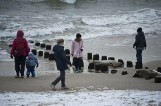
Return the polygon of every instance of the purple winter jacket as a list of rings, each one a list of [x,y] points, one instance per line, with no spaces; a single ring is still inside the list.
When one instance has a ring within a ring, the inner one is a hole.
[[[12,46],[12,48],[10,52],[10,55],[13,56],[13,55],[16,56],[27,56],[30,50],[28,46],[28,44],[25,38],[23,38],[24,34],[25,33],[21,30],[20,29],[17,33],[16,39],[14,39]],[[18,53],[15,54],[17,43],[22,44],[20,43],[24,43],[24,48],[22,52],[20,53],[16,52]]]

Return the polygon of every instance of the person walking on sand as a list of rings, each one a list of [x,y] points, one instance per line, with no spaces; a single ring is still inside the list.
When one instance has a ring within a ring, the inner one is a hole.
[[[65,80],[65,70],[69,69],[68,68],[68,65],[72,66],[71,62],[66,58],[66,55],[64,49],[64,40],[63,39],[59,39],[57,42],[57,43],[58,44],[53,47],[53,51],[55,55],[55,59],[57,68],[60,72],[60,76],[54,81],[52,82],[50,86],[51,86],[53,90],[56,90],[55,87],[60,80],[61,82],[61,89],[63,90],[70,89],[66,87]]]
[[[72,42],[71,49],[71,54],[73,57],[73,64],[75,67],[74,73],[75,72],[80,72],[83,70],[80,68],[84,67],[82,56],[83,48],[83,42],[81,38],[83,36],[79,33],[77,33],[76,36],[75,40]]]
[[[133,48],[137,49],[136,50],[136,59],[137,57],[136,67],[141,68],[142,68],[142,52],[145,48],[146,49],[147,46],[146,41],[144,34],[144,32],[143,32],[141,27],[137,29],[137,34],[135,38],[135,43],[134,41]]]
[[[15,78],[19,78],[19,74],[21,74],[21,78],[25,77],[24,76],[25,64],[27,54],[28,56],[29,50],[28,44],[25,38],[23,38],[24,34],[25,33],[21,30],[20,29],[17,33],[17,35],[13,42],[12,47],[10,54],[10,56],[13,60],[13,56],[15,60],[15,64],[16,76]]]
[[[26,60],[26,61],[27,75],[26,73],[28,79],[30,75],[31,72],[33,78],[34,76],[35,78],[35,66],[38,67],[39,66],[38,61],[38,59],[34,56],[35,55],[31,52],[30,51]]]

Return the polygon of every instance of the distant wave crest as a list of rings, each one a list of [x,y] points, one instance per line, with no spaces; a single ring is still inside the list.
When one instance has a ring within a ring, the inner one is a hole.
[[[75,0],[59,0],[66,3],[73,4],[77,1]]]
[[[86,25],[96,29],[96,28],[100,30],[104,29],[103,33],[104,32],[112,35],[115,34],[126,34],[130,34],[130,35],[135,33],[137,27],[143,27],[144,31],[147,33],[158,33],[158,35],[161,31],[160,32],[161,23],[161,19],[160,15],[161,11],[153,9],[148,8],[144,8],[146,9],[143,9],[135,11],[131,11],[127,13],[122,13],[118,15],[108,15],[94,16],[90,16],[82,17],[82,23]],[[103,35],[102,32],[101,34]]]
[[[13,1],[17,1],[24,2],[22,1],[33,2],[37,2],[46,1],[44,0],[15,0]]]
[[[132,35],[136,34],[136,30],[138,27],[142,27],[145,33],[148,34],[161,34],[161,29],[160,31],[161,25],[161,10],[158,10],[147,8],[144,9],[142,9],[135,11],[124,12],[120,12],[120,14],[112,15],[93,15],[85,16],[73,15],[75,16],[58,14],[50,16],[39,16],[35,17],[29,16],[31,17],[25,16],[13,16],[15,17],[4,15],[0,15],[0,33],[1,33],[0,37],[9,36],[15,36],[16,32],[18,29],[22,29],[25,31],[25,35],[28,36],[32,36],[43,35],[41,36],[47,35],[51,35],[55,37],[61,35],[68,35],[64,37],[71,38],[75,33],[79,32],[84,34],[84,38],[91,38],[101,36],[119,36]],[[26,21],[26,20],[31,20],[27,22]]]
[[[41,2],[46,0],[14,0],[14,1],[19,1],[19,2]],[[60,2],[64,2],[64,3],[73,4],[76,2],[76,0],[56,0]],[[55,1],[53,0],[53,1]],[[51,1],[52,1],[52,0]]]
[[[108,16],[110,15],[100,16],[92,16],[91,18],[91,16],[82,18],[82,23],[89,25],[95,25],[97,26],[102,25],[100,26],[105,25],[122,24],[121,23],[123,24],[132,22],[136,22],[136,23],[145,21],[150,22],[154,20],[155,19],[157,19],[161,16],[159,16],[161,11],[158,11],[153,9],[145,8],[147,9],[143,9],[136,11],[132,11],[128,13],[126,13],[119,15],[112,15]]]

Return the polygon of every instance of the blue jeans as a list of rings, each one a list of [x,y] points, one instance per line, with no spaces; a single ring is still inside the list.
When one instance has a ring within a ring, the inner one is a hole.
[[[35,77],[35,66],[28,66],[27,69],[27,76],[30,76],[30,72],[32,75],[32,77]]]
[[[141,63],[142,65],[142,50],[136,50],[136,53],[137,63]]]

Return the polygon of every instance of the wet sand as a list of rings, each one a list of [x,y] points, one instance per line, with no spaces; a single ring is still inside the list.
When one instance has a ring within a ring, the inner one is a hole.
[[[119,71],[115,74],[95,73],[89,73],[87,70],[88,63],[86,54],[89,52],[96,54],[96,53],[100,55],[100,59],[103,55],[110,57],[115,57],[116,62],[119,59],[123,59],[125,63],[128,60],[132,61],[135,66],[135,49],[131,48],[134,41],[134,36],[130,36],[132,37],[109,37],[111,38],[102,37],[91,39],[84,40],[84,57],[85,69],[83,73],[75,74],[71,72],[67,71],[66,79],[66,83],[68,87],[72,90],[72,89],[76,89],[87,88],[91,90],[99,89],[103,90],[104,89],[118,89],[122,90],[127,89],[134,89],[154,91],[160,91],[161,89],[161,84],[159,83],[154,83],[154,79],[148,80],[146,80],[142,78],[134,78],[132,77],[135,73],[136,70],[134,68],[126,68],[126,64],[123,66],[127,69],[122,68],[117,70]],[[14,91],[16,92],[21,91],[25,92],[46,91],[51,90],[50,86],[49,86],[51,82],[59,76],[59,74],[55,67],[55,63],[53,60],[52,62],[48,60],[41,58],[39,58],[40,63],[40,67],[36,69],[36,73],[38,77],[34,78],[25,78],[23,79],[19,78],[19,79],[14,78],[15,74],[14,67],[14,62],[13,60],[5,61],[0,61],[0,92],[10,91]],[[143,59],[144,67],[148,66],[150,70],[151,69],[157,69],[157,67],[161,67],[161,42],[160,44],[161,38],[159,37],[155,37],[147,36],[147,42],[148,48],[143,53]],[[71,41],[66,41],[66,48],[70,48]],[[121,75],[121,71],[125,70],[129,73],[126,75]],[[56,87],[56,88],[60,89],[60,82]]]
[[[161,84],[159,83],[154,83],[154,79],[148,80],[146,80],[142,78],[134,78],[132,77],[135,72],[133,69],[128,69],[128,74],[126,75],[121,75],[121,71],[115,74],[94,73],[78,74],[71,74],[67,73],[66,78],[66,83],[68,87],[72,90],[78,90],[84,88],[86,88],[90,90],[96,90],[111,89],[122,90],[129,89],[154,91],[161,91]],[[21,91],[26,92],[44,91],[48,91],[51,90],[50,85],[49,87],[50,83],[60,74],[51,74],[49,75],[39,76],[35,78],[26,78],[20,79],[22,78],[17,78],[17,79],[12,76],[6,77],[1,76],[0,79],[0,84],[1,84],[0,88],[0,92],[8,91],[19,92]],[[60,89],[60,83],[55,87],[58,89]]]

